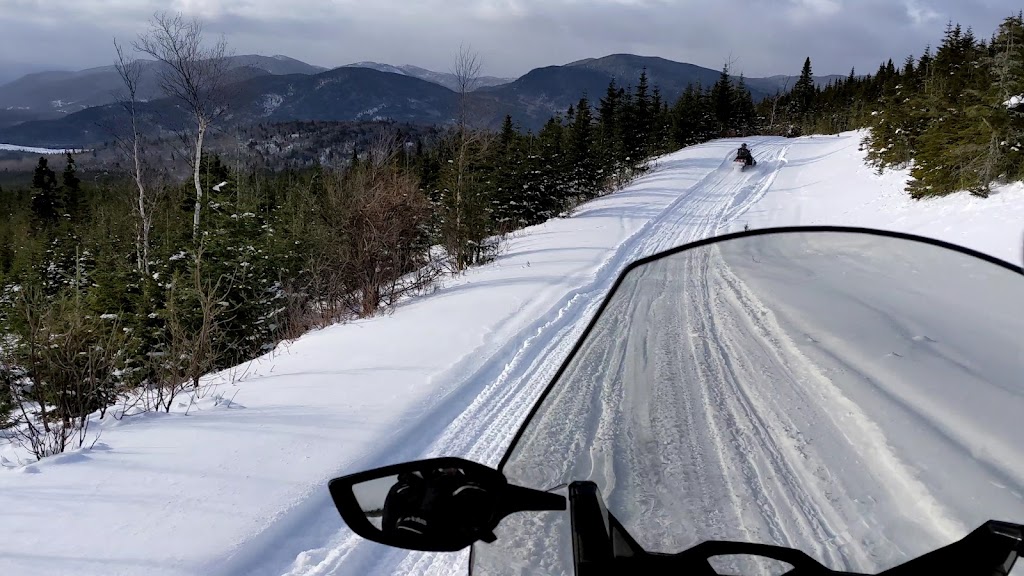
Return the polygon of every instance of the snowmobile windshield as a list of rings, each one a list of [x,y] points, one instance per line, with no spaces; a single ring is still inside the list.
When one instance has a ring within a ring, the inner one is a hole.
[[[753,542],[799,548],[831,569],[876,573],[958,540],[988,519],[1024,522],[1024,276],[1016,268],[943,246],[905,237],[846,230],[794,230],[738,235],[657,256],[627,269],[507,452],[501,468],[511,483],[547,490],[581,479],[598,484],[609,510],[647,551],[676,554],[708,539]],[[569,514],[552,512],[509,516],[496,529],[497,542],[473,547],[473,574],[573,574]],[[780,573],[784,570],[747,559],[728,559],[730,573]]]

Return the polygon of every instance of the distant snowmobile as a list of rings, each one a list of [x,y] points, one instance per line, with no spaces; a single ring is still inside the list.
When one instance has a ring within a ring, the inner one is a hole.
[[[746,143],[743,143],[737,151],[737,155],[734,161],[735,164],[740,165],[740,169],[744,170],[748,167],[756,165],[756,161],[753,157]]]

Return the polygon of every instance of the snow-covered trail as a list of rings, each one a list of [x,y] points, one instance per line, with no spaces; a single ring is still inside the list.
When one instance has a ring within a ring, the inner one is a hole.
[[[757,149],[758,169],[740,172],[732,166],[731,147],[719,166],[688,188],[675,191],[679,196],[615,249],[604,262],[589,283],[563,297],[555,308],[509,340],[508,345],[516,348],[509,361],[508,350],[501,350],[469,379],[488,383],[467,409],[455,418],[439,437],[418,447],[406,446],[398,460],[454,454],[495,466],[542,390],[562,362],[621,270],[634,260],[686,242],[711,236],[758,200],[770,186],[780,168],[785,165],[786,140],[766,139]],[[323,547],[302,552],[285,574],[289,576],[316,576],[342,574],[443,574],[464,570],[468,553],[456,556],[416,553],[387,549],[353,535],[348,529],[339,530]],[[661,180],[671,182],[678,178],[673,173],[677,161],[670,156],[664,160],[656,173],[644,179],[643,185],[658,185]]]
[[[163,576],[327,573],[341,555],[350,567],[387,558],[387,550],[360,541],[349,554],[341,521],[328,498],[325,482],[337,475],[439,452],[473,451],[481,460],[495,462],[531,401],[621,269],[634,257],[669,246],[674,240],[714,232],[704,221],[732,213],[756,200],[781,164],[771,160],[788,141],[765,139],[758,170],[735,173],[728,161],[738,142],[724,140],[686,149],[662,158],[659,167],[624,190],[585,204],[570,218],[558,218],[510,235],[497,260],[445,281],[435,292],[405,301],[391,314],[315,330],[252,362],[203,379],[210,385],[193,404],[186,397],[168,413],[98,421],[89,429],[102,435],[96,448],[32,463],[17,445],[0,440],[0,532],[0,573]]]

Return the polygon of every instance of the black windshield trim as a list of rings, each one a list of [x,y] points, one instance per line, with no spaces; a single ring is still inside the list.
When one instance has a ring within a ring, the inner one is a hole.
[[[503,472],[506,464],[528,426],[547,398],[554,386],[559,380],[577,354],[626,276],[633,269],[663,258],[688,250],[702,246],[732,239],[782,233],[829,232],[856,233],[915,241],[951,250],[975,257],[1018,274],[1024,275],[1024,268],[985,253],[949,242],[932,238],[901,232],[858,227],[814,225],[816,226],[805,226],[771,227],[725,234],[695,241],[634,261],[625,267],[613,284],[609,292],[562,364],[545,388],[519,428],[498,464],[498,470]]]

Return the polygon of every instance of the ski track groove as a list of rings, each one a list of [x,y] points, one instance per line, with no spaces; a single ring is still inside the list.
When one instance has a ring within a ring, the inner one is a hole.
[[[405,458],[425,458],[440,455],[457,455],[492,466],[497,464],[516,431],[581,334],[624,266],[637,259],[684,243],[711,236],[755,204],[770,187],[785,160],[788,143],[766,142],[757,166],[770,168],[766,175],[761,171],[741,172],[745,177],[736,185],[730,157],[691,186],[616,247],[612,254],[598,267],[588,283],[566,296],[555,307],[502,344],[475,368],[483,344],[438,378],[460,381],[430,412],[436,412],[463,398],[462,388],[489,381],[433,442],[423,434],[418,455],[410,455],[415,449],[402,450]],[[285,572],[286,576],[328,576],[336,574],[442,574],[465,573],[469,554],[439,555],[388,549],[367,541],[343,528],[327,546],[302,552]],[[504,362],[513,347],[512,361]]]
[[[801,538],[794,539],[784,525],[776,525],[783,535],[778,542],[787,546],[800,545],[804,542],[828,542],[836,537],[835,532],[824,525],[821,519],[826,517],[824,510],[801,486],[803,485],[789,460],[783,454],[763,415],[764,409],[742,382],[756,382],[757,379],[738,377],[737,370],[756,371],[756,365],[746,350],[723,336],[730,332],[717,328],[732,319],[758,317],[758,308],[751,300],[749,292],[743,289],[740,279],[728,271],[727,266],[718,266],[725,288],[713,302],[708,301],[713,334],[722,351],[721,355],[730,376],[721,381],[728,385],[727,396],[736,406],[727,411],[734,426],[749,424],[752,433],[747,436],[754,438],[763,449],[768,471],[775,472],[778,476],[774,481],[764,476],[755,463],[752,467],[753,476],[749,479],[759,487],[758,491],[771,497],[770,517],[779,517],[774,504],[783,498],[787,509],[801,513],[792,520]],[[769,331],[759,323],[754,331],[743,330],[744,334],[759,338],[763,347],[779,365],[786,365]],[[815,545],[817,558],[824,556],[832,565],[843,560],[831,549]],[[723,314],[722,299],[732,300],[733,307],[743,309],[745,314]],[[774,493],[768,486],[768,482],[774,484],[779,491]],[[741,451],[749,454],[755,452],[745,448]],[[774,388],[774,382],[767,382],[767,386]],[[772,415],[777,415],[777,411],[768,410]]]

